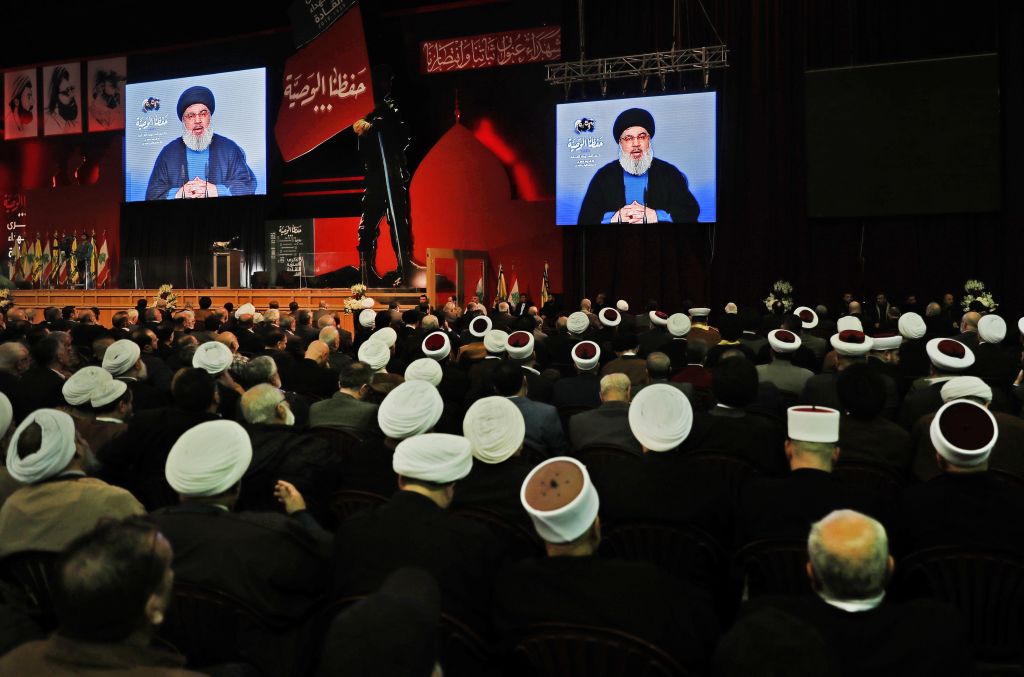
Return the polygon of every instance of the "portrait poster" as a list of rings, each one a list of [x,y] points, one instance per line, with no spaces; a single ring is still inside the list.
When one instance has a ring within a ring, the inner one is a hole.
[[[43,106],[41,114],[44,124],[44,136],[50,136],[82,133],[83,129],[83,112],[81,86],[81,65],[78,61],[64,64],[45,66],[42,70],[42,82]]]
[[[125,126],[125,85],[127,73],[127,57],[115,57],[106,59],[89,61],[87,67],[87,88],[84,95],[88,112],[88,132],[96,132],[122,130]]]
[[[4,72],[4,109],[5,117],[4,136],[5,140],[33,137],[38,135],[38,98],[37,72],[35,68]]]

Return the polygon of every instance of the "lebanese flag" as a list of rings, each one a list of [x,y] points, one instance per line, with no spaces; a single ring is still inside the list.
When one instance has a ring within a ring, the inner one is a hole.
[[[371,74],[360,9],[357,3],[327,30],[286,61],[282,85],[283,93],[275,127],[275,137],[284,160],[289,162],[307,153],[347,128],[374,108]]]
[[[97,288],[106,287],[108,283],[110,270],[109,259],[109,254],[106,231],[103,231],[103,240],[98,250],[97,265],[96,284]]]

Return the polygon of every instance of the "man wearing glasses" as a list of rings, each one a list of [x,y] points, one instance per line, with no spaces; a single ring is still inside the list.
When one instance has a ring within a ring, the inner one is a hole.
[[[194,85],[184,91],[178,100],[177,113],[183,124],[183,134],[165,146],[156,159],[146,191],[146,200],[171,199],[189,199],[236,195],[252,195],[256,188],[256,177],[247,163],[244,151],[233,141],[212,131],[212,118],[215,108],[215,97],[209,88]]]
[[[619,144],[619,158],[598,170],[591,181],[581,207],[577,224],[616,223],[636,224],[664,222],[695,223],[701,209],[689,190],[686,176],[673,165],[653,156],[652,141],[655,131],[653,116],[646,109],[632,108],[621,112],[613,124],[613,133]]]

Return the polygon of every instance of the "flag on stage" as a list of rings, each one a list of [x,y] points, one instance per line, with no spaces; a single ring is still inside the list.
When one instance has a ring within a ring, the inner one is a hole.
[[[62,287],[68,283],[69,275],[69,264],[67,252],[64,249],[64,242],[67,237],[62,234],[59,253],[59,265],[57,273],[57,286]]]
[[[519,306],[520,300],[520,294],[518,284],[518,278],[517,276],[513,283],[510,291],[508,300],[513,309]]]
[[[551,293],[548,267],[548,263],[545,261],[540,294],[540,300],[542,309],[552,298]]]
[[[109,279],[109,253],[106,232],[104,229],[102,242],[98,250],[97,257],[97,263],[96,284],[97,288],[106,287]]]
[[[503,301],[507,299],[508,293],[502,265],[499,262],[499,267],[497,275],[497,284],[495,301]]]
[[[43,244],[41,252],[41,262],[39,280],[41,286],[49,282],[51,276],[52,268],[51,239],[49,233],[46,233],[43,240]]]
[[[55,286],[59,272],[59,263],[61,259],[60,252],[60,241],[56,229],[51,238],[50,268],[48,278],[49,287]]]
[[[38,284],[41,278],[43,265],[43,251],[41,242],[38,233],[32,246],[33,250],[33,263],[31,280],[33,284]]]
[[[29,241],[18,236],[22,241],[20,244],[20,279],[24,281],[31,281],[32,271],[32,267],[34,259],[34,252]]]
[[[77,257],[78,241],[77,231],[74,231],[71,243],[71,254],[69,258],[69,281],[72,286],[79,282],[80,274]]]

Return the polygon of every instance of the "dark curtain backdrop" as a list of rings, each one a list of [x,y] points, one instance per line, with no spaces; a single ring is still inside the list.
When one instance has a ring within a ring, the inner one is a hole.
[[[209,287],[212,281],[212,258],[209,248],[212,241],[225,241],[237,235],[241,238],[240,247],[248,256],[243,265],[242,284],[248,286],[250,269],[263,269],[264,223],[266,216],[266,198],[261,196],[201,200],[180,200],[126,203],[121,205],[121,263],[120,286],[127,289],[134,286],[134,259],[138,259],[145,288],[154,288],[166,282],[180,288],[186,288],[186,259],[190,260],[196,287]]]
[[[1020,188],[1024,169],[1024,93],[1024,5],[993,0],[966,5],[948,2],[853,0],[830,2],[771,0],[718,0],[703,3],[729,51],[730,68],[712,74],[712,85],[720,92],[718,224],[636,230],[612,227],[565,228],[565,290],[570,300],[602,291],[638,304],[651,297],[671,309],[688,299],[720,309],[725,302],[757,303],[767,295],[775,278],[793,282],[799,303],[829,302],[847,288],[864,297],[885,289],[897,302],[910,292],[927,301],[947,290],[958,292],[966,278],[984,279],[1009,318],[1023,313],[1020,257],[1024,206]],[[808,219],[806,215],[803,77],[807,69],[980,53],[999,52],[1000,82],[1003,210],[997,214],[849,219]],[[587,58],[671,48],[671,3],[620,1],[586,15]],[[682,44],[695,46],[718,43],[697,3],[681,3]],[[565,18],[564,59],[577,57],[574,18],[571,12]],[[638,85],[609,83],[608,97],[639,94]],[[624,50],[621,19],[627,15],[637,43]],[[572,97],[597,96],[597,92],[574,92]],[[679,92],[683,83],[669,81]]]

